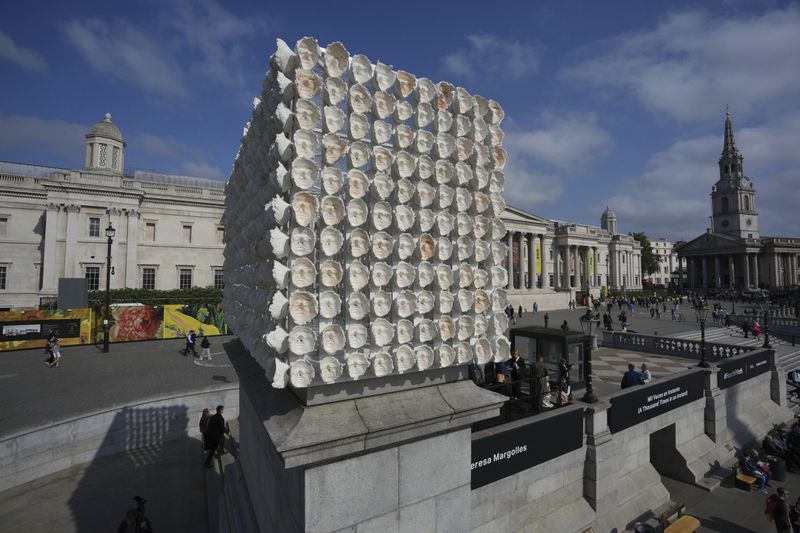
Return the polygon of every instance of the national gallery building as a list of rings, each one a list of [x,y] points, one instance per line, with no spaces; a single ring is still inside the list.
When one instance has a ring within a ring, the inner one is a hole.
[[[687,260],[687,279],[681,279],[681,285],[693,289],[785,289],[797,286],[800,279],[798,272],[798,256],[800,252],[800,237],[770,237],[760,235],[759,231],[755,189],[749,177],[743,173],[743,156],[736,147],[730,112],[725,119],[723,150],[719,162],[719,179],[712,188],[711,196],[712,208],[712,227],[705,233],[688,242],[675,245],[678,256]]]

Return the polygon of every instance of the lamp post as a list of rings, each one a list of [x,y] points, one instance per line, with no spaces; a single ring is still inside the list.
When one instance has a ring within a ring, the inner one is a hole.
[[[707,304],[702,300],[698,299],[694,307],[696,317],[700,324],[701,332],[701,360],[697,367],[707,368],[711,365],[705,360],[706,351],[705,338],[705,323],[709,310]]]
[[[767,306],[765,309],[762,305],[764,328],[764,342],[762,347],[766,349],[771,349],[772,347],[769,341],[768,317],[769,315],[769,302],[767,302]]]
[[[111,248],[114,236],[115,236],[115,230],[109,221],[109,226],[106,228],[105,233],[107,237],[107,257],[106,268],[107,266],[106,279],[105,307],[104,330],[103,353],[108,353],[109,349],[110,305],[110,278],[112,273],[111,260]]]
[[[593,333],[593,328],[598,325],[600,321],[593,316],[591,310],[587,309],[586,313],[579,318],[579,322],[581,326],[583,333],[589,337],[589,343],[585,361],[585,377],[586,391],[581,400],[587,403],[594,403],[598,401],[594,394],[591,379],[591,363],[592,359]]]

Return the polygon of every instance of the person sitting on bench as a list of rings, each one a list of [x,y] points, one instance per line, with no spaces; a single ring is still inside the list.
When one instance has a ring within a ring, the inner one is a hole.
[[[756,478],[759,483],[759,491],[765,494],[768,493],[766,487],[771,477],[768,469],[766,470],[759,464],[758,459],[757,452],[753,449],[746,451],[740,463],[743,473]]]

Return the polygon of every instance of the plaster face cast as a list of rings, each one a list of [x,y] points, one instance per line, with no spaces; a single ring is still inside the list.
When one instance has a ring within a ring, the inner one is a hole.
[[[381,91],[376,91],[373,97],[373,112],[379,119],[385,119],[393,115],[395,105],[395,100],[393,96]]]
[[[420,287],[426,287],[432,283],[434,278],[434,271],[433,267],[430,263],[426,262],[420,262],[417,266],[417,274],[419,282]]]
[[[428,234],[426,233],[421,235],[420,240],[420,256],[422,260],[427,260],[431,259],[434,255],[435,251],[435,244],[433,238]]]
[[[344,216],[344,204],[342,200],[335,196],[324,196],[321,202],[321,211],[323,220],[327,225],[331,226],[339,224],[342,220]]]
[[[388,233],[382,231],[374,234],[372,241],[372,254],[378,259],[386,259],[393,253],[393,240]]]
[[[294,287],[303,288],[311,286],[313,284],[316,277],[316,269],[313,263],[308,258],[300,258],[292,261],[290,270],[291,274],[291,282]]]
[[[349,200],[347,214],[348,221],[351,226],[355,227],[363,225],[366,221],[367,217],[367,208],[366,204],[361,198]]]
[[[321,345],[325,353],[332,355],[339,351],[344,349],[345,339],[344,332],[340,326],[336,325],[330,325],[321,331]]]
[[[478,117],[485,117],[489,113],[488,100],[478,95],[473,95],[473,116]]]
[[[285,388],[288,381],[289,367],[288,363],[285,362],[279,358],[275,357],[275,371],[273,376],[272,383],[273,388],[278,388],[280,389]]]
[[[378,287],[383,287],[387,285],[391,279],[393,274],[392,268],[386,262],[378,262],[372,266],[372,279],[374,284]]]
[[[471,133],[472,129],[472,122],[470,118],[466,116],[462,115],[458,115],[455,117],[456,127],[456,137],[462,137],[467,136]]]
[[[351,166],[358,168],[365,166],[369,160],[369,151],[365,144],[360,142],[354,142],[350,145],[349,156]]]
[[[393,328],[391,323],[385,319],[379,318],[373,322],[372,327],[373,343],[377,346],[382,347],[391,343],[393,336]]]
[[[315,376],[315,370],[311,364],[304,360],[294,361],[290,367],[290,382],[293,387],[300,388],[304,388],[308,387]]]
[[[436,89],[434,84],[429,79],[425,78],[417,78],[416,95],[416,100],[419,102],[426,103],[431,101],[436,95]]]
[[[348,191],[351,198],[356,199],[362,198],[367,192],[369,183],[365,173],[357,169],[351,169],[348,173]]]
[[[439,208],[443,209],[447,209],[452,204],[454,193],[453,189],[447,185],[440,185],[438,191]]]
[[[474,201],[475,209],[477,213],[484,213],[488,209],[490,205],[490,201],[488,196],[481,192],[475,192],[474,195]]]
[[[492,309],[496,312],[500,312],[504,310],[507,306],[507,291],[504,289],[495,288],[492,292],[491,296],[492,300]]]
[[[350,107],[353,112],[368,114],[370,111],[372,103],[372,99],[366,88],[361,85],[357,84],[351,86],[349,91],[350,95]]]
[[[393,369],[393,365],[392,358],[386,352],[381,352],[374,356],[373,366],[373,370],[376,377],[382,377],[391,373]]]
[[[295,72],[295,88],[300,98],[309,99],[314,97],[319,91],[322,85],[321,78],[313,72],[305,69],[297,69]]]
[[[418,214],[420,230],[424,232],[430,230],[433,226],[434,221],[434,217],[432,211],[428,209],[421,209]]]
[[[277,228],[273,228],[270,232],[270,244],[273,253],[277,258],[282,258],[289,254],[290,246],[290,237]]]
[[[295,48],[295,52],[299,60],[302,67],[306,69],[312,69],[318,63],[320,56],[320,49],[315,39],[308,37],[304,37],[296,42]]]
[[[284,225],[288,220],[290,204],[284,200],[281,196],[275,195],[265,206],[265,210],[270,209],[272,210],[277,224]]]
[[[391,310],[391,293],[381,290],[379,290],[372,293],[372,308],[375,315],[379,317],[386,316]]]
[[[317,316],[317,307],[315,298],[312,294],[304,291],[298,291],[291,294],[289,308],[289,314],[296,324],[302,325],[307,323]]]
[[[308,226],[313,222],[316,217],[317,207],[317,200],[315,196],[310,193],[304,192],[299,192],[294,194],[292,202],[292,207],[296,222],[301,226]]]
[[[396,75],[392,70],[392,66],[378,62],[375,68],[375,80],[379,89],[385,91],[391,88],[395,84]]]
[[[447,291],[440,291],[438,294],[439,308],[439,312],[445,314],[451,312],[453,307],[454,301],[454,296],[451,292]]]
[[[271,316],[276,320],[279,320],[285,317],[288,312],[288,300],[285,296],[282,291],[276,291],[273,297],[269,308]]]
[[[445,367],[449,366],[453,364],[455,360],[455,352],[451,346],[443,344],[438,348],[438,352],[440,364],[441,367]]]
[[[290,277],[290,269],[282,263],[275,261],[273,264],[272,275],[278,288],[281,289],[285,289],[288,285]]]
[[[369,132],[369,123],[366,115],[361,113],[350,113],[349,133],[352,140],[360,140],[368,136]]]
[[[341,79],[328,77],[325,82],[325,90],[324,99],[326,104],[331,105],[336,105],[343,101],[347,93],[346,85]]]
[[[473,178],[473,172],[470,166],[463,162],[458,162],[455,166],[455,172],[458,185],[467,185]]]
[[[482,166],[476,166],[474,172],[477,189],[484,190],[487,186],[489,182],[489,174],[487,170]],[[477,147],[482,145],[476,145]]]
[[[493,315],[493,320],[494,330],[496,334],[505,332],[508,328],[508,318],[504,312],[498,312]]]
[[[435,140],[434,136],[430,132],[423,130],[418,130],[416,137],[416,150],[421,154],[428,154],[431,150],[434,144]]]
[[[511,356],[510,351],[510,343],[508,339],[502,336],[495,339],[495,352],[494,361],[497,363],[501,363],[508,360]]]
[[[504,243],[498,242],[492,242],[492,253],[493,263],[497,265],[502,263],[504,258],[507,256],[508,248]],[[496,286],[501,286],[506,284],[507,282],[500,284],[494,282],[494,273],[493,276],[493,284]]]
[[[324,291],[319,295],[320,307],[320,316],[330,319],[336,317],[341,311],[341,299],[339,295],[332,291]]]
[[[348,324],[347,329],[348,344],[351,348],[356,349],[363,347],[367,341],[367,330],[365,325],[361,324]]]
[[[345,153],[347,146],[346,142],[336,134],[328,133],[323,136],[324,160],[326,164],[332,164],[338,161]]]
[[[435,189],[427,183],[423,182],[419,182],[417,185],[417,190],[419,205],[420,207],[425,208],[432,205],[435,193]]]
[[[489,100],[488,104],[490,115],[489,120],[492,125],[499,125],[503,120],[505,115],[503,110],[500,104],[493,100]]]
[[[369,362],[365,356],[361,354],[356,353],[352,354],[349,354],[346,358],[347,367],[349,376],[353,379],[357,379],[366,373],[369,366]]]
[[[463,289],[468,288],[472,284],[473,280],[473,273],[472,269],[470,265],[462,262],[459,266],[459,287]]]
[[[492,172],[490,180],[490,192],[498,194],[503,192],[505,179],[503,172],[496,170]]]
[[[454,335],[455,328],[452,319],[448,316],[442,316],[439,320],[439,327],[440,337],[442,341],[446,341],[451,339]]]
[[[414,139],[414,134],[412,129],[408,125],[402,124],[397,127],[395,133],[395,146],[400,149],[404,149],[409,147],[413,143]]]
[[[396,164],[397,175],[405,179],[413,175],[416,167],[416,158],[407,152],[402,150],[398,152],[395,162]],[[413,187],[410,183],[412,194],[413,192]]]
[[[439,260],[444,261],[449,260],[452,255],[453,246],[451,241],[446,237],[439,237],[438,242],[438,256]]]
[[[441,184],[449,183],[453,178],[455,174],[455,170],[452,164],[448,161],[440,159],[436,161],[435,166],[436,183]]]
[[[343,370],[341,362],[336,358],[332,356],[326,356],[320,362],[320,378],[327,384],[334,383],[341,375]]]
[[[292,330],[289,334],[289,351],[293,354],[302,356],[312,352],[316,347],[316,339],[314,333],[309,327],[304,326],[300,326],[292,329]]]
[[[402,261],[397,264],[396,271],[396,283],[399,288],[407,288],[412,285],[416,277],[414,268],[408,263],[404,261]]]
[[[506,203],[500,194],[491,194],[491,200],[492,206],[495,217],[501,216],[504,211],[506,207]]]
[[[508,280],[507,271],[504,267],[498,266],[494,266],[491,268],[492,278],[492,285],[496,287],[502,287],[507,285]]]
[[[448,290],[452,284],[453,280],[453,275],[450,265],[439,265],[436,269],[437,282],[441,290]]]
[[[396,72],[396,81],[397,91],[400,97],[404,98],[410,95],[414,90],[416,83],[416,77],[412,74],[401,70]]]
[[[489,147],[485,145],[481,144],[475,144],[474,147],[475,154],[474,157],[476,165],[483,167],[489,165]],[[486,179],[488,183],[488,175]]]
[[[416,350],[416,356],[417,368],[420,370],[425,370],[431,367],[433,363],[434,357],[434,353],[433,349],[429,346],[419,346]]]
[[[435,116],[433,108],[430,104],[424,103],[420,103],[417,108],[416,112],[415,123],[417,127],[421,129],[427,127],[434,120]]]
[[[397,227],[400,231],[407,231],[413,227],[415,220],[415,213],[411,207],[404,205],[400,205],[396,207],[395,216]]]
[[[299,130],[295,132],[294,137],[295,150],[298,156],[305,158],[314,158],[319,150],[319,143],[316,136],[312,131],[304,130]]]
[[[348,312],[351,319],[356,320],[360,320],[367,316],[369,312],[369,303],[364,295],[358,291],[349,295],[348,300]]]
[[[488,275],[486,271],[482,269],[474,269],[473,273],[474,279],[473,283],[476,288],[480,288],[485,287],[488,282]],[[476,249],[477,252],[477,246]]]
[[[306,130],[312,130],[318,123],[321,117],[318,106],[312,101],[300,99],[295,103],[295,119],[299,127]]]
[[[488,127],[485,122],[482,118],[476,118],[473,122],[472,138],[476,141],[479,142],[483,141],[489,133]]]
[[[324,191],[329,195],[337,194],[341,190],[343,182],[341,171],[333,167],[325,167],[322,172],[322,183]]]
[[[464,261],[468,259],[472,256],[474,250],[474,246],[472,240],[468,237],[460,237],[457,241],[458,252],[458,256],[459,260]]]
[[[454,153],[456,146],[455,139],[450,134],[444,133],[439,133],[436,137],[436,144],[437,153],[440,158],[447,159]]]
[[[481,239],[485,235],[486,235],[491,226],[489,219],[479,214],[474,220],[474,235],[477,239]]]
[[[463,316],[458,319],[458,324],[457,335],[459,340],[466,340],[472,337],[474,329],[472,317],[467,316]]]
[[[413,339],[413,325],[411,321],[402,319],[397,322],[397,342],[401,344],[410,343]]]
[[[479,339],[475,342],[474,349],[475,354],[478,364],[485,364],[491,361],[493,356],[492,352],[491,347],[488,340],[484,337]]]
[[[456,152],[458,161],[463,161],[468,160],[472,156],[473,152],[473,145],[472,141],[463,137],[461,137],[456,140]]]
[[[326,132],[333,133],[339,132],[345,124],[346,116],[342,110],[337,107],[331,106],[325,106],[324,110],[325,126]]]
[[[373,124],[373,139],[376,144],[383,144],[387,142],[391,138],[392,134],[392,129],[390,125],[382,121],[376,120]]]
[[[349,53],[342,43],[337,41],[328,45],[325,50],[324,60],[325,64],[325,69],[329,76],[341,77],[342,74],[347,71],[349,63]]]
[[[294,255],[299,256],[305,256],[312,252],[316,241],[314,232],[308,228],[302,227],[297,227],[292,230],[291,239],[291,250]]]
[[[408,102],[402,100],[397,102],[395,109],[395,116],[398,121],[405,121],[409,119],[413,116],[413,106]]]
[[[352,257],[360,257],[366,254],[369,249],[369,241],[368,234],[362,229],[355,229],[350,234],[350,249]]]
[[[320,280],[322,285],[329,288],[336,287],[341,283],[343,275],[341,266],[338,262],[327,260],[320,265]]]
[[[273,348],[279,353],[285,353],[288,348],[288,333],[279,326],[277,326],[274,330],[266,334],[263,338],[268,345]]]
[[[373,162],[374,168],[380,172],[384,172],[391,167],[393,160],[392,152],[386,148],[381,146],[377,146],[373,148]]]
[[[507,232],[506,227],[502,220],[498,218],[493,220],[492,229],[492,239],[498,240],[502,238]]]
[[[372,78],[373,70],[373,66],[367,57],[361,54],[353,56],[351,63],[351,70],[354,80],[358,83],[366,83]]]
[[[428,291],[420,291],[416,294],[417,304],[417,312],[420,314],[425,314],[433,310],[434,304],[434,297],[432,293]]]
[[[341,249],[343,245],[343,238],[341,232],[331,227],[327,227],[322,230],[320,235],[321,247],[323,254],[330,257],[338,253]]]
[[[470,192],[466,189],[462,187],[458,187],[456,191],[456,203],[457,207],[460,212],[464,212],[468,210],[472,203],[472,196]]]
[[[402,178],[397,182],[398,200],[401,203],[407,203],[413,198],[414,194],[414,187],[412,183],[406,178]]]
[[[389,199],[391,195],[394,188],[394,184],[393,181],[383,174],[377,174],[373,179],[373,186],[379,198],[383,200]]]
[[[476,290],[475,293],[474,306],[474,310],[476,314],[483,314],[489,312],[491,309],[491,302],[490,298],[488,294],[485,290]]]
[[[478,336],[486,334],[488,327],[488,323],[486,317],[482,315],[476,315],[474,318],[474,335]]]
[[[473,352],[471,346],[466,342],[462,342],[458,344],[457,350],[458,362],[462,364],[465,363],[471,363],[473,360]]]
[[[465,236],[470,234],[473,229],[473,225],[471,217],[464,212],[460,210],[456,217],[457,228],[459,236]]]
[[[372,217],[373,226],[378,230],[383,230],[389,227],[392,222],[392,210],[390,205],[384,201],[380,201],[373,206]]]
[[[471,291],[464,289],[459,289],[458,294],[459,306],[462,313],[465,313],[471,311],[473,304],[474,299]]]
[[[366,286],[369,280],[369,269],[359,261],[353,261],[350,265],[348,271],[348,276],[351,288],[356,291],[360,290]]]
[[[413,368],[415,361],[413,350],[408,345],[404,345],[397,348],[396,352],[397,366],[398,373],[403,373]]]
[[[410,234],[404,233],[399,236],[398,241],[398,256],[401,260],[405,260],[411,257],[414,253],[415,245],[413,238]]]
[[[440,134],[446,134],[449,136],[448,132],[452,129],[453,123],[452,114],[445,110],[439,110],[436,114],[436,118],[434,124],[434,130]],[[446,155],[439,153],[444,157],[449,157],[454,147],[454,141],[449,145],[450,152]]]
[[[416,312],[416,299],[413,293],[407,290],[401,292],[396,299],[396,306],[397,314],[402,318],[407,318]]]
[[[437,213],[436,218],[439,234],[444,236],[448,235],[452,232],[454,223],[452,215],[444,211]]]

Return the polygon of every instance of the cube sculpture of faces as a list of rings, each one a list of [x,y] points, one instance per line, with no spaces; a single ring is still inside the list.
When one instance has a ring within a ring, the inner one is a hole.
[[[446,82],[436,83],[348,51],[340,41],[321,47],[314,38],[304,37],[293,48],[280,40],[264,84],[266,98],[255,103],[226,191],[226,264],[231,264],[230,283],[239,290],[226,292],[222,306],[249,351],[281,359],[274,386],[283,386],[287,378],[292,387],[318,386],[475,362],[487,362],[507,354],[503,308],[509,302],[504,287],[509,276],[503,266],[509,250],[501,241],[506,232],[499,218],[506,208],[503,169],[507,159],[500,122],[505,118],[501,105]],[[262,235],[270,246],[254,246],[254,235]],[[257,219],[266,202],[271,215]],[[269,331],[253,331],[270,319]],[[263,224],[253,232],[254,220]],[[265,279],[275,283],[261,287]]]

